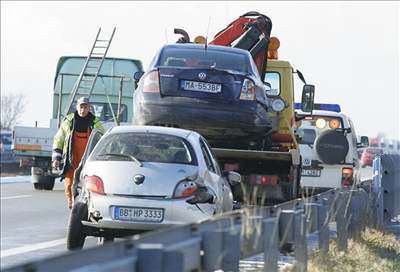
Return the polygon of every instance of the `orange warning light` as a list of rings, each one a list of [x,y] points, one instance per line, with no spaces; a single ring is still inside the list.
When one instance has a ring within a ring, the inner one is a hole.
[[[267,58],[270,59],[278,59],[278,48],[280,47],[280,43],[279,39],[275,37],[271,37],[269,41],[268,50]]]

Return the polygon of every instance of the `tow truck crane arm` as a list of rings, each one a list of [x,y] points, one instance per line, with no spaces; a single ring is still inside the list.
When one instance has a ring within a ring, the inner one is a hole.
[[[270,18],[260,13],[252,11],[254,12],[247,12],[231,23],[224,29],[217,33],[214,38],[209,44],[227,46],[248,50],[251,54],[257,66],[260,75],[262,79],[264,78],[267,58],[268,46],[272,25]]]

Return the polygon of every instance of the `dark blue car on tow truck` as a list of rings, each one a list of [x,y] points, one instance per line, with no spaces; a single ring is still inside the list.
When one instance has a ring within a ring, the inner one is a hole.
[[[272,127],[268,114],[268,99],[266,95],[267,88],[262,81],[258,73],[257,68],[249,52],[241,49],[222,46],[208,46],[196,44],[175,44],[164,46],[156,55],[146,73],[134,75],[140,81],[134,95],[134,125],[156,125],[182,128],[194,130],[202,134],[214,147],[241,147],[246,148],[260,145]]]

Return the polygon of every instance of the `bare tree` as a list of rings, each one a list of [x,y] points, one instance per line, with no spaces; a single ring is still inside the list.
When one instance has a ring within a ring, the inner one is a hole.
[[[24,112],[26,103],[25,95],[21,93],[13,94],[1,95],[1,129],[12,129],[19,122],[21,117]]]

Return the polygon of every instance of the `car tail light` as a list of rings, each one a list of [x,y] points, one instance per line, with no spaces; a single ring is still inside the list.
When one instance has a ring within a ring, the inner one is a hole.
[[[173,194],[173,198],[185,198],[193,195],[197,190],[197,186],[195,182],[193,181],[188,181],[184,180],[186,181],[181,181],[176,187]]]
[[[85,176],[84,181],[85,179],[86,188],[90,191],[98,194],[105,195],[104,186],[104,184],[101,178],[97,176]]]
[[[353,169],[351,168],[342,168],[342,186],[347,188],[353,185]]]
[[[248,79],[245,79],[243,82],[240,95],[240,99],[243,100],[255,100],[255,87],[254,82]]]
[[[276,186],[278,183],[278,176],[274,175],[251,175],[250,178],[250,183],[254,185],[269,185]]]
[[[149,72],[144,79],[143,84],[143,92],[155,93],[159,93],[160,92],[159,77],[159,72],[158,70],[154,70],[154,71]]]

